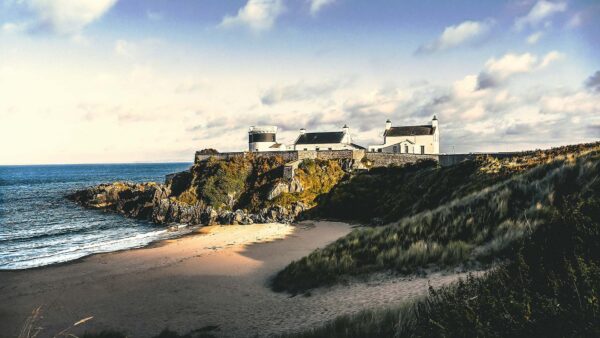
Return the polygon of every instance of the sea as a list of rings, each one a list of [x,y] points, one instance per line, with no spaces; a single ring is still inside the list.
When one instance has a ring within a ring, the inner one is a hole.
[[[192,163],[160,163],[158,164],[111,164],[0,166],[0,270],[12,270],[33,268],[70,261],[96,253],[109,252],[145,246],[155,241],[166,239],[181,235],[184,231],[167,231],[165,227],[146,221],[131,219],[109,212],[86,209],[69,200],[65,196],[73,191],[102,183],[118,181],[141,182],[163,182],[166,174],[186,170]]]

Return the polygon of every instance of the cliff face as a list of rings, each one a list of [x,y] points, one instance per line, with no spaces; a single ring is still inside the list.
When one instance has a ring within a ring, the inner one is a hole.
[[[181,223],[194,225],[203,224],[243,224],[277,222],[291,222],[304,211],[315,204],[315,200],[320,194],[328,192],[344,175],[340,161],[307,160],[300,164],[294,178],[288,182],[282,178],[284,161],[281,157],[263,158],[255,158],[249,156],[245,158],[235,158],[228,160],[209,159],[195,164],[187,171],[167,176],[165,184],[149,183],[138,184],[123,182],[104,184],[78,191],[67,197],[86,207],[117,212],[129,217],[150,220],[158,224]]]

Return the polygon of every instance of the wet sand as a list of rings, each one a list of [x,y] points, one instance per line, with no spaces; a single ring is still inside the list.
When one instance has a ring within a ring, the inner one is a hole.
[[[180,238],[146,248],[92,256],[70,263],[29,270],[0,272],[0,337],[16,337],[33,310],[42,307],[33,327],[42,327],[38,337],[52,337],[83,318],[94,317],[68,331],[75,334],[106,329],[122,330],[131,337],[146,337],[154,335],[167,328],[183,333],[210,326],[212,335],[229,337],[266,336],[314,327],[343,314],[355,313],[361,310],[393,304],[419,296],[427,291],[428,282],[435,287],[456,280],[460,275],[433,275],[426,278],[401,279],[391,278],[315,290],[307,297],[272,292],[268,287],[268,280],[289,263],[329,243],[351,231],[350,225],[336,222],[303,222],[293,226],[278,224],[205,227],[202,234]]]

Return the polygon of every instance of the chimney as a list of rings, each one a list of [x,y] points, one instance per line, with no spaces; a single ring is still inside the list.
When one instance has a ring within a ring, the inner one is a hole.
[[[431,127],[437,128],[438,126],[438,120],[436,116],[437,115],[434,115],[432,121],[431,125],[433,126]]]
[[[390,129],[392,125],[390,120],[388,119],[387,121],[386,119],[385,130],[389,130]]]
[[[345,124],[342,129],[344,133],[348,134],[349,132],[349,126],[348,128],[347,124]]]
[[[300,131],[300,135],[304,135],[306,133],[306,129],[305,128],[301,128]]]

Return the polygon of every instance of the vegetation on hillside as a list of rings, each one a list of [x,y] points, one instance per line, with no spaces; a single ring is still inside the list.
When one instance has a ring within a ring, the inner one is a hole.
[[[516,337],[595,337],[600,336],[600,199],[597,192],[600,187],[597,180],[594,184],[596,191],[561,196],[548,221],[518,241],[509,257],[509,263],[491,271],[481,278],[470,277],[456,284],[437,290],[430,289],[430,294],[425,298],[412,303],[401,304],[393,308],[365,311],[356,315],[340,317],[322,327],[291,335],[289,337]]]
[[[284,193],[274,199],[273,203],[285,206],[295,202],[301,202],[311,207],[315,205],[318,197],[328,193],[333,188],[344,178],[345,174],[339,162],[334,160],[317,160],[305,159],[299,165],[295,173],[295,177],[300,183],[304,191],[297,193]]]
[[[312,160],[305,160],[301,163],[296,171],[296,177],[302,186],[304,191],[292,193],[284,193],[272,201],[267,200],[268,193],[277,183],[282,182],[284,160],[281,156],[267,157],[255,157],[251,155],[243,157],[237,157],[227,160],[213,158],[197,163],[190,169],[189,174],[183,173],[177,176],[172,182],[172,197],[178,201],[192,205],[199,203],[229,210],[244,209],[255,211],[266,206],[279,205],[286,207],[295,202],[301,202],[307,205],[312,206],[316,197],[327,192],[343,178],[344,172],[338,161]]]
[[[401,219],[398,223],[382,227],[358,229],[324,248],[317,250],[298,261],[293,262],[275,276],[272,287],[277,291],[301,292],[314,287],[332,284],[352,276],[387,270],[408,274],[427,270],[460,266],[476,266],[500,259],[505,259],[513,246],[526,234],[547,221],[562,197],[577,194],[599,194],[598,175],[600,171],[600,152],[594,148],[580,157],[568,156],[537,166],[482,189],[454,199],[438,207]],[[477,170],[481,171],[490,168],[480,165]],[[413,200],[419,200],[422,195],[414,194]],[[421,176],[421,172],[415,172],[414,176]],[[473,186],[469,181],[464,185]]]
[[[600,143],[573,145],[550,149],[527,152],[515,157],[503,159],[482,156],[472,161],[466,161],[450,167],[439,167],[436,162],[429,160],[401,167],[374,168],[334,187],[330,193],[320,196],[316,207],[309,212],[311,217],[374,223],[390,223],[425,210],[429,210],[490,186],[542,164],[547,164],[558,161],[569,161],[593,151],[600,150]]]

